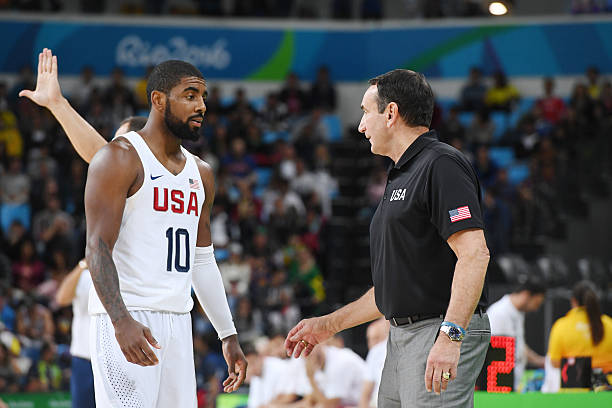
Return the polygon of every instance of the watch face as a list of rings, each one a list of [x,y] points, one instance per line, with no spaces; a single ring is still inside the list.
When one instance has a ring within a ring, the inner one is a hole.
[[[449,327],[449,337],[454,340],[460,340],[461,338],[461,331],[457,328],[453,327]]]

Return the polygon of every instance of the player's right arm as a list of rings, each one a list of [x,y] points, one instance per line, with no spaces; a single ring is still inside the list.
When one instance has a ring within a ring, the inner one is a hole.
[[[95,155],[89,167],[85,191],[85,209],[87,229],[86,257],[95,289],[115,328],[115,336],[127,360],[132,363],[144,366],[157,364],[158,360],[149,345],[159,348],[149,329],[132,318],[127,309],[121,296],[118,275],[112,256],[112,251],[118,236],[126,199],[142,183],[143,171],[135,149],[124,139],[118,139],[104,147]]]
[[[18,95],[28,98],[37,104],[47,108],[59,122],[80,157],[88,163],[92,160],[95,153],[107,143],[105,139],[82,117],[78,114],[62,94],[58,79],[57,56],[53,56],[51,50],[45,48],[39,55],[37,83],[35,91],[23,90]]]

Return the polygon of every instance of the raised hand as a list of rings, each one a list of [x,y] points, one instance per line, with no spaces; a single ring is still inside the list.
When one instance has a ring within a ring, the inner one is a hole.
[[[45,48],[39,55],[38,70],[36,87],[35,91],[25,90],[20,91],[19,96],[28,98],[37,104],[44,107],[51,109],[54,105],[58,104],[62,101],[63,97],[58,79],[58,71],[57,56],[52,55],[51,49]]]
[[[150,366],[158,364],[158,358],[149,346],[150,345],[157,349],[161,348],[151,333],[149,328],[135,320],[130,315],[114,323],[115,331],[115,336],[124,355],[128,362],[142,366]]]
[[[329,319],[325,316],[302,320],[289,332],[285,341],[285,348],[288,356],[292,356],[298,358],[302,355],[307,356],[311,353],[316,345],[321,343],[333,336],[337,332],[329,326]]]

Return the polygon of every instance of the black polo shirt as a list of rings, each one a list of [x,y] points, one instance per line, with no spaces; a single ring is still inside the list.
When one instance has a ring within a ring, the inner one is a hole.
[[[462,153],[449,145],[438,141],[434,130],[419,136],[407,149],[395,166],[390,166],[385,193],[373,217],[370,227],[370,245],[372,272],[377,306],[387,319],[394,317],[408,317],[416,314],[445,313],[449,303],[454,270],[457,259],[446,240],[454,233],[469,228],[484,228],[480,199],[481,195],[479,181],[470,163]],[[486,281],[479,305],[487,307]]]

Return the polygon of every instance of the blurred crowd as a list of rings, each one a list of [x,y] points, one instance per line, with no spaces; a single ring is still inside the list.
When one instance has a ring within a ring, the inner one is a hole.
[[[294,73],[259,101],[250,99],[245,89],[237,88],[232,98],[224,98],[214,83],[209,91],[203,136],[198,142],[186,142],[186,147],[212,165],[216,173],[216,196],[212,212],[211,229],[216,254],[241,342],[256,345],[262,336],[281,338],[302,317],[326,312],[331,307],[326,300],[329,223],[338,186],[331,171],[332,158],[328,119],[334,117],[337,93],[327,68],[321,67],[314,83],[305,84]],[[483,204],[488,244],[493,255],[515,250],[530,256],[542,251],[541,240],[564,238],[566,217],[587,215],[588,207],[584,193],[608,194],[602,175],[610,171],[610,132],[612,125],[612,85],[592,66],[567,99],[555,95],[554,78],[544,78],[541,96],[526,106],[517,89],[501,71],[493,74],[490,81],[475,67],[456,101],[437,103],[432,128],[437,129],[441,139],[461,150],[472,160],[484,190]],[[68,389],[71,309],[59,307],[53,300],[60,281],[84,254],[85,231],[83,197],[87,169],[50,113],[17,94],[21,89],[34,89],[36,76],[28,66],[23,68],[15,85],[0,84],[0,391],[39,391]],[[104,83],[98,81],[92,68],[84,67],[79,81],[66,94],[79,113],[108,140],[124,117],[147,113],[146,76],[132,86],[118,67]],[[214,400],[227,370],[212,325],[200,312],[193,312],[194,341],[198,387],[203,405]],[[366,191],[373,208],[383,193],[386,180],[385,161],[380,160]],[[526,162],[527,173],[517,179],[509,166]],[[509,153],[509,161],[500,160],[499,151]]]
[[[281,18],[354,20],[359,19],[373,20],[407,18],[445,18],[490,17],[488,2],[479,0],[300,0],[128,0],[111,2],[107,0],[2,0],[0,4],[0,10],[16,10],[24,12],[70,12],[74,13],[148,15],[192,15],[237,18]],[[550,14],[564,13],[583,14],[608,13],[612,11],[612,0],[573,0],[562,5],[548,4]],[[512,11],[515,1],[505,1],[506,6]]]

